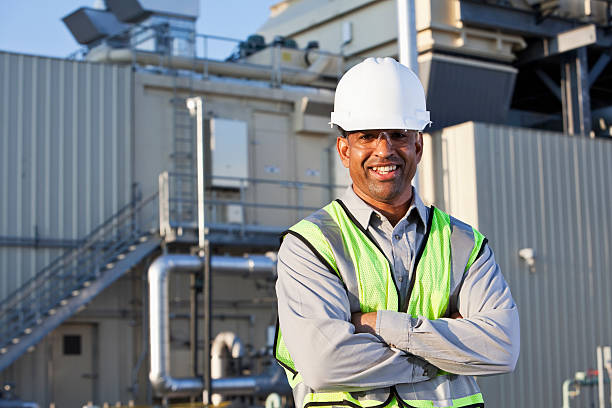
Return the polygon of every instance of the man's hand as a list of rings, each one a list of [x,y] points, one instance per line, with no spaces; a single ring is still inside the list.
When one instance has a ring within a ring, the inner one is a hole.
[[[376,335],[376,328],[377,312],[362,313],[358,312],[352,314],[351,319],[352,322],[355,327],[355,333],[368,333]]]

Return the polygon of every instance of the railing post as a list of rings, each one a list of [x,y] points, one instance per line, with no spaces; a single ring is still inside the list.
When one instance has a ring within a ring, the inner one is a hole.
[[[208,38],[207,36],[203,36],[204,40],[203,48],[204,52],[204,69],[203,73],[204,75],[204,79],[208,79],[208,54],[207,56],[208,48]]]
[[[130,206],[132,215],[131,216],[132,221],[131,230],[132,233],[138,233],[140,230],[139,214],[137,213],[136,209],[138,205],[142,199],[142,192],[140,188],[139,184],[135,183],[133,190],[133,194],[132,201]]]
[[[158,186],[159,190],[159,225],[160,235],[163,237],[170,232],[170,228],[171,226],[170,221],[169,198],[169,177],[168,172],[164,172],[159,175],[159,182]]]
[[[302,212],[303,204],[303,184],[299,182],[296,183],[298,202],[298,219],[302,219],[303,217],[303,210]]]
[[[217,203],[216,205],[217,197],[217,191],[213,189],[211,193],[212,201],[210,208],[211,208],[211,222],[214,223],[218,223],[219,221],[217,212]]]
[[[272,66],[271,75],[271,85],[274,87],[278,87],[282,84],[281,62],[282,58],[281,54],[282,52],[280,44],[275,44],[272,54],[271,68]]]
[[[243,177],[240,180],[240,204],[243,217],[243,221],[241,224],[241,236],[244,237],[245,235],[246,213],[245,204],[245,199],[246,181]]]

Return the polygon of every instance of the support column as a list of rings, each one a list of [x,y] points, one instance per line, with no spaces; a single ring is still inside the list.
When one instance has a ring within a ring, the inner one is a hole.
[[[587,56],[587,51],[586,47],[582,47],[575,50],[564,53],[561,57],[561,83],[562,111],[564,131],[567,134],[574,135],[589,136],[591,131],[591,114],[589,88],[589,76]]]

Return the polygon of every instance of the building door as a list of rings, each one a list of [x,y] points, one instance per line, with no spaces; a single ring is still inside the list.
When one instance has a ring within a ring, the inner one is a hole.
[[[97,377],[95,353],[97,346],[96,326],[92,324],[64,324],[54,331],[52,358],[52,386],[53,390],[52,397],[56,408],[70,408],[81,407],[90,402],[94,402]]]

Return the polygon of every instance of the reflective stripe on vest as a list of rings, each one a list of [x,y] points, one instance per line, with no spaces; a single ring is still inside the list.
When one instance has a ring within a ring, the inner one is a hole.
[[[339,199],[327,205],[324,209],[339,227],[345,247],[345,251],[354,267],[358,284],[360,310],[364,313],[382,310],[400,311],[400,302],[399,291],[393,277],[389,261],[373,239],[364,231]],[[451,223],[449,215],[431,206],[424,243],[415,260],[416,271],[412,275],[408,293],[409,301],[407,312],[413,316],[423,316],[431,320],[443,317],[449,304],[451,275]],[[347,406],[369,408],[409,406],[414,407],[433,407],[433,402],[424,400],[408,401],[400,401],[395,387],[391,387],[390,394],[386,401],[358,401],[349,392],[317,393],[308,393],[303,402],[303,408],[311,406]],[[323,264],[342,281],[331,246],[320,228],[312,222],[305,219],[294,225],[285,233],[293,235],[305,243]],[[274,347],[274,355],[280,365],[284,368],[292,389],[303,381],[296,369],[277,324],[277,330]],[[483,404],[482,395],[479,393],[454,400],[452,407],[478,406]],[[476,259],[485,238],[474,228],[474,244],[466,266],[466,271]]]

